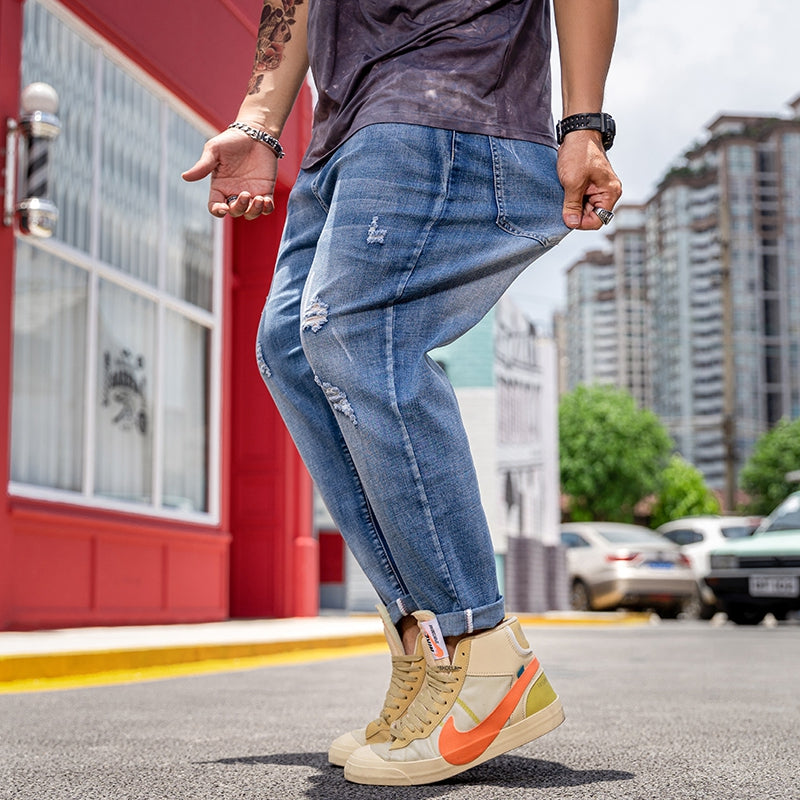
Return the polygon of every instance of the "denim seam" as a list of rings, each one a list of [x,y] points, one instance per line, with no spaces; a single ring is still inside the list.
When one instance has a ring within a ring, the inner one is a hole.
[[[399,591],[405,596],[410,594],[397,569],[386,541],[378,525],[368,500],[361,480],[343,436],[340,435],[340,443],[345,460],[350,468],[358,496],[361,510],[366,523],[373,535],[380,548],[385,571],[393,577]],[[384,602],[388,602],[389,598],[383,598]]]
[[[316,199],[326,214],[330,213],[330,206],[324,200],[321,195],[316,180],[311,185],[311,191],[313,195]],[[320,171],[320,175],[323,173]]]
[[[491,152],[494,182],[494,191],[498,212],[495,222],[498,227],[510,234],[531,239],[546,247],[549,239],[537,234],[523,230],[510,222],[506,216],[506,210],[504,201],[503,190],[505,181],[500,157],[494,136],[488,138]]]
[[[457,152],[457,132],[452,132],[451,137],[451,161],[443,184],[438,213],[431,215],[410,267],[398,288],[394,303],[386,309],[386,352],[388,381],[392,408],[402,429],[404,445],[413,473],[419,499],[425,507],[426,519],[431,537],[436,547],[436,555],[446,577],[452,597],[458,600],[458,593],[447,563],[435,523],[431,514],[427,494],[411,440],[398,404],[394,365],[394,330],[395,308],[418,263],[432,229],[442,215],[450,189],[450,181]]]

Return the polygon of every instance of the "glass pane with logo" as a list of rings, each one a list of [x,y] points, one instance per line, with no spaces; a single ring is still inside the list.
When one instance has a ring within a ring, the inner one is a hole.
[[[163,506],[188,511],[206,511],[208,507],[209,412],[210,378],[209,374],[210,334],[208,328],[168,311],[165,317],[164,344],[164,437]]]
[[[99,287],[99,307],[97,341],[98,376],[95,409],[95,494],[136,503],[150,503],[152,499],[153,449],[153,422],[156,374],[156,307],[154,302],[102,280]]]
[[[82,481],[85,383],[85,362],[74,357],[74,352],[84,352],[86,347],[87,300],[87,275],[83,270],[21,242],[17,249],[14,307],[14,364],[12,406],[11,480],[51,488],[80,491]]]

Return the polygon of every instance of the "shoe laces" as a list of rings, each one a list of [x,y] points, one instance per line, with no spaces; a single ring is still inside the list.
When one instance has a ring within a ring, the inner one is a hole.
[[[428,667],[426,674],[426,681],[420,692],[411,704],[402,718],[391,725],[390,729],[394,738],[402,742],[415,738],[416,733],[422,733],[441,718],[446,708],[451,704],[449,696],[456,692],[461,682],[456,670],[451,667]]]
[[[424,673],[425,665],[424,656],[402,656],[393,658],[392,663],[392,673],[390,683],[379,718],[374,722],[388,726],[393,722],[397,714],[409,700],[410,695],[414,692]]]

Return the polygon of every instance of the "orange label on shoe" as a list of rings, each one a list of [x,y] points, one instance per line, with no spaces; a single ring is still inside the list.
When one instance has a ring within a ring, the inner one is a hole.
[[[443,636],[437,620],[433,617],[432,619],[419,621],[419,625],[424,635],[425,640],[432,655],[435,660],[446,659],[449,661],[449,655],[447,651]]]
[[[517,680],[498,704],[476,727],[464,732],[458,731],[452,716],[447,719],[442,729],[439,740],[439,749],[442,757],[448,762],[455,765],[464,765],[480,757],[492,743],[507,722],[539,668],[539,661],[534,657]]]

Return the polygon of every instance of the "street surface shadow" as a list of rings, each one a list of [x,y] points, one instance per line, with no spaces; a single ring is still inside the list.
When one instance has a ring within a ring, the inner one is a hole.
[[[444,794],[452,787],[472,784],[513,788],[550,788],[573,787],[603,782],[631,780],[636,776],[632,773],[618,770],[601,769],[575,770],[557,762],[505,754],[442,782],[425,786],[402,787],[404,800],[421,800]],[[297,766],[309,767],[315,770],[308,778],[310,783],[304,795],[312,800],[327,800],[336,795],[332,788],[339,782],[350,800],[396,799],[398,787],[362,786],[345,782],[342,768],[329,765],[326,753],[310,753],[306,752],[231,757],[203,763],[210,764]]]

